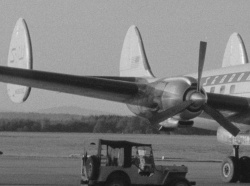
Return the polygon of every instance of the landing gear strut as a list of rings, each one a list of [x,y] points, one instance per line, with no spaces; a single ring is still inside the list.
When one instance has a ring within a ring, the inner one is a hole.
[[[231,182],[231,183],[239,181],[242,182],[250,182],[250,177],[249,179],[250,171],[250,158],[246,156],[239,158],[239,145],[234,145],[233,148],[233,156],[230,156],[225,159],[222,163],[221,170],[221,175],[222,181],[227,183]]]
[[[223,160],[225,161],[222,162],[221,171],[221,177],[223,182],[237,182],[239,179],[239,146],[233,146],[233,150],[234,156],[230,156]]]

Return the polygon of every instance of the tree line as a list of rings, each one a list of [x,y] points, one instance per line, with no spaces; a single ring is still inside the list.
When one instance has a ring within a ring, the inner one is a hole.
[[[99,116],[83,116],[78,119],[74,118],[67,120],[53,120],[48,118],[38,119],[16,119],[4,118],[0,119],[0,131],[30,132],[68,132],[91,133],[121,133],[150,134],[159,134],[158,126],[153,126],[145,119],[137,117],[126,116],[108,115],[103,115]],[[189,135],[193,134],[200,135],[215,135],[215,131],[204,130],[191,127],[192,128],[181,129],[177,129],[168,133],[175,134],[184,134]]]

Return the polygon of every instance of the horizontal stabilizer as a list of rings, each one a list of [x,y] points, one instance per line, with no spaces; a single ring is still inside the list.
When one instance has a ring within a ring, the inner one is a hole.
[[[230,37],[226,47],[222,64],[222,67],[225,67],[239,65],[248,63],[248,58],[244,43],[241,37],[238,33],[233,33]]]

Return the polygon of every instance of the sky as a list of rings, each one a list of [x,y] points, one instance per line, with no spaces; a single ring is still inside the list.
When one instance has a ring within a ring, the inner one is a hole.
[[[234,32],[240,33],[246,46],[246,50],[250,52],[250,12],[250,1],[240,0],[199,1],[195,0],[168,0],[156,1],[146,0],[142,1],[118,0],[71,0],[31,0],[0,0],[0,7],[0,41],[0,65],[6,66],[10,39],[16,22],[20,16],[24,18],[28,25],[32,41],[33,55],[33,69],[38,70],[79,75],[118,76],[120,56],[123,42],[126,32],[131,25],[136,25],[141,33],[149,63],[155,76],[162,77],[177,76],[197,72],[199,41],[208,41],[206,60],[204,69],[209,70],[221,67],[224,51],[230,35]],[[0,111],[33,112],[48,108],[64,106],[71,106],[125,115],[130,114],[129,110],[123,104],[91,98],[37,89],[32,89],[31,94],[27,101],[22,104],[15,104],[10,101],[7,95],[6,84],[0,82]]]

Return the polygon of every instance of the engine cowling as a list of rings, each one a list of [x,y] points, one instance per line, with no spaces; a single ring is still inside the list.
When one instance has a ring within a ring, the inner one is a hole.
[[[200,91],[203,93],[197,93],[196,89],[197,85],[196,79],[189,77],[178,77],[174,78],[168,78],[159,80],[155,82],[150,83],[145,87],[140,90],[140,94],[135,98],[131,102],[131,103],[127,105],[130,110],[137,115],[149,119],[155,115],[161,112],[180,104],[185,101],[190,100],[196,100],[192,105],[183,111],[172,117],[176,120],[181,121],[186,121],[194,118],[200,115],[202,112],[201,106],[207,98],[205,91]]]

